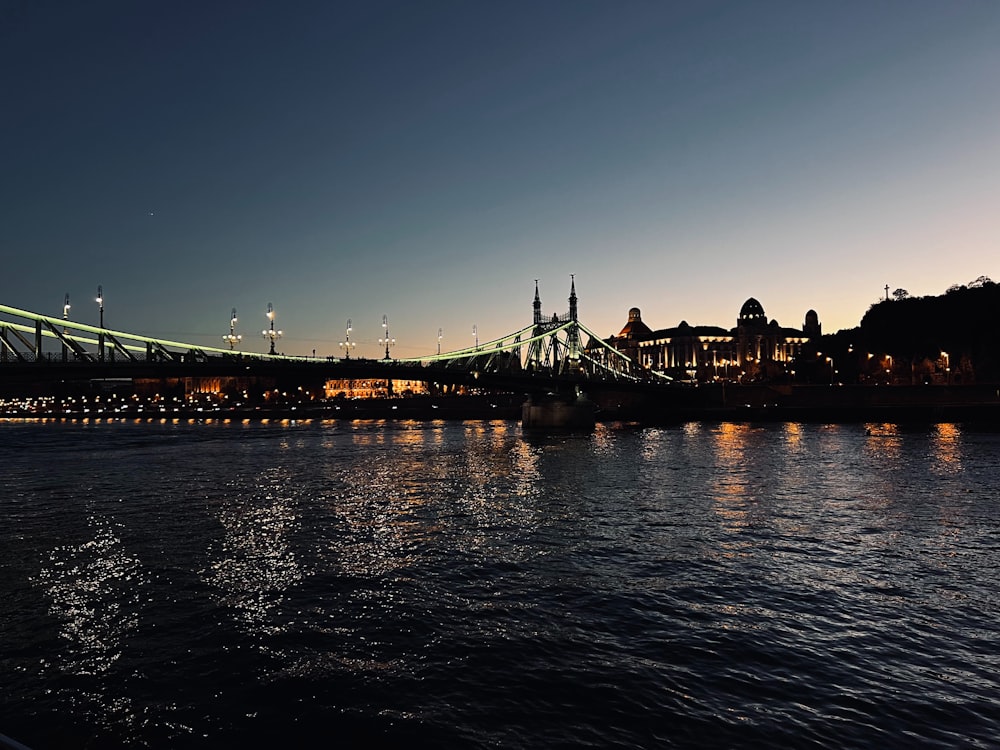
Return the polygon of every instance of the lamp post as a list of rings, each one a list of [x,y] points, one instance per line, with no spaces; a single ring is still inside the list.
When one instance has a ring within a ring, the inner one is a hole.
[[[357,345],[350,341],[350,333],[352,329],[352,319],[347,320],[345,339],[344,341],[339,343],[339,347],[345,352],[345,359],[349,359],[351,348]]]
[[[825,355],[820,351],[816,352],[817,357],[826,362],[830,364],[830,384],[833,385],[834,381],[834,362],[832,357]]]
[[[384,338],[379,340],[380,345],[384,343],[385,351],[384,360],[390,360],[390,347],[395,345],[395,339],[391,338],[390,339],[387,315],[383,315],[382,326],[384,330]]]
[[[475,344],[475,348],[478,352],[479,347],[478,332],[478,327],[474,323],[472,331],[474,338]]]
[[[442,328],[439,327],[437,337],[437,354],[440,355],[441,353],[441,344],[443,332]]]
[[[69,293],[66,293],[64,299],[63,320],[68,322],[69,313],[71,306]],[[64,339],[62,346],[62,359],[65,363],[68,359],[68,347]],[[64,325],[63,332],[64,336],[68,334],[68,328]]]
[[[103,361],[105,357],[104,340],[104,335],[103,331],[104,325],[103,321],[104,305],[103,289],[101,284],[98,287],[96,301],[99,306],[99,326],[101,330],[98,343],[100,361]]]
[[[266,315],[269,321],[269,328],[262,331],[262,336],[269,339],[270,344],[269,355],[276,355],[275,343],[277,339],[283,335],[283,331],[279,330],[275,330],[274,324],[275,314],[272,303],[268,302]]]
[[[235,345],[241,341],[242,336],[235,333],[236,325],[238,321],[236,308],[234,307],[231,312],[230,329],[228,335],[222,336],[223,340],[229,344],[230,351],[234,349]]]

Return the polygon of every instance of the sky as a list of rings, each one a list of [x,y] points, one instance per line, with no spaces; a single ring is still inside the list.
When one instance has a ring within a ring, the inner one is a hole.
[[[581,322],[604,337],[620,331],[633,305],[653,330],[679,324],[734,326],[741,304],[752,295],[782,326],[801,327],[807,310],[815,309],[826,333],[856,326],[870,305],[897,288],[928,296],[985,275],[1000,281],[1000,3],[990,0],[771,2],[593,0],[236,2],[0,0],[0,304],[60,316],[68,292],[74,321],[97,324],[97,285],[103,286],[107,328],[207,345],[221,345],[235,306],[246,351],[265,351],[266,305],[272,302],[287,354],[337,355],[350,318],[356,356],[380,356],[385,315],[398,357],[416,356],[446,350],[491,340],[530,324],[536,278],[546,315],[566,313],[571,273],[575,278]]]

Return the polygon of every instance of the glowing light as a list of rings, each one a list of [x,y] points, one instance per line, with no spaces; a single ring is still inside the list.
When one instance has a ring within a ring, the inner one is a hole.
[[[275,330],[274,324],[275,314],[272,303],[268,302],[266,316],[269,321],[269,328],[262,331],[262,336],[269,339],[270,343],[269,355],[276,355],[275,344],[276,340],[284,335],[282,330]]]
[[[390,337],[389,332],[389,327],[387,315],[383,315],[382,326],[384,330],[384,338],[379,340],[379,344],[385,346],[385,353],[384,360],[390,360],[390,347],[395,345],[395,339]]]

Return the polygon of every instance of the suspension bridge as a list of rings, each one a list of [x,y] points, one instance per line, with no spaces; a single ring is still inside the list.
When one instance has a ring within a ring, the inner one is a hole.
[[[388,355],[382,360],[351,358],[348,350],[344,356],[319,358],[274,353],[273,342],[269,353],[247,352],[232,348],[238,336],[222,337],[231,347],[214,347],[152,337],[73,321],[68,318],[68,303],[63,317],[48,316],[0,304],[0,386],[105,379],[252,376],[315,381],[327,379],[386,378],[473,386],[479,389],[529,392],[580,389],[589,391],[662,389],[671,381],[638,365],[584,325],[579,318],[575,280],[571,280],[568,312],[544,315],[536,280],[532,322],[514,333],[466,348],[416,357],[391,359]]]

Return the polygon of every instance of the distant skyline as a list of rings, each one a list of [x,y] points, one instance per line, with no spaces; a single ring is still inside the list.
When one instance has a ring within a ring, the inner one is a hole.
[[[619,331],[633,305],[653,329],[688,323],[731,326],[751,295],[783,326],[801,327],[807,309],[816,309],[825,332],[854,327],[887,285],[918,295],[936,294],[984,275],[1000,281],[1000,3],[985,0],[812,3],[788,2],[379,2],[0,2],[0,193],[1,303],[58,316],[68,291],[74,321],[97,323],[97,285],[103,285],[107,327],[219,347],[235,306],[245,351],[266,351],[267,303],[273,303],[283,352],[337,356],[349,317],[357,356],[379,356],[384,314],[401,357],[433,353],[440,328],[444,350],[494,338],[529,324],[536,278],[547,314],[566,312],[571,274],[575,274],[582,321],[604,337]]]

